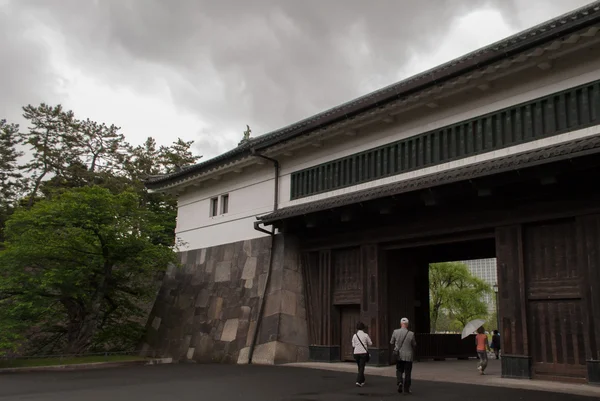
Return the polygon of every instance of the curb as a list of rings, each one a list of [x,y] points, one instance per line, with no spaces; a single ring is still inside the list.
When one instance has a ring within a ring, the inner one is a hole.
[[[172,358],[157,358],[153,359],[116,362],[106,362],[84,363],[80,364],[58,365],[30,367],[8,368],[4,368],[0,369],[0,374],[5,373],[25,373],[32,372],[55,371],[65,371],[88,370],[104,368],[111,368],[129,366],[154,365],[163,364],[169,364],[173,363]]]

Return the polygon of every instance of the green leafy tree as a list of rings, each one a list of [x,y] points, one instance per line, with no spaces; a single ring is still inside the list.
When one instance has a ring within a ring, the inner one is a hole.
[[[439,330],[438,323],[441,314],[445,314],[459,325],[463,325],[474,318],[487,318],[487,307],[483,299],[485,295],[491,292],[491,287],[480,279],[472,275],[465,264],[457,262],[431,263],[429,272],[430,288],[430,310],[431,332],[434,333]],[[453,322],[450,326],[456,326]]]
[[[155,292],[154,280],[156,274],[175,261],[174,249],[166,244],[169,240],[160,238],[164,233],[164,229],[150,211],[139,207],[139,198],[136,192],[130,191],[114,194],[107,189],[94,186],[70,189],[51,199],[38,201],[30,210],[22,209],[15,212],[6,224],[6,249],[0,253],[0,346],[16,348],[29,338],[38,348],[31,352],[57,352],[80,353],[92,348],[106,347],[110,343],[115,344],[114,333],[125,333],[124,338],[133,341],[132,334],[141,333],[141,323],[135,318],[141,315],[140,300],[151,300]]]

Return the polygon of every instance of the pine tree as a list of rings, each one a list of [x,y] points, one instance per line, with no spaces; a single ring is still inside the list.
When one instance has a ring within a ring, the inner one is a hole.
[[[11,214],[23,189],[24,181],[18,165],[18,158],[23,156],[23,152],[17,149],[19,142],[19,126],[16,124],[9,124],[3,118],[0,122],[0,245],[3,241],[4,237],[4,225],[6,221]]]
[[[23,115],[29,122],[30,126],[28,131],[20,134],[23,143],[30,145],[32,152],[31,160],[23,166],[24,171],[32,175],[32,182],[27,206],[30,208],[33,204],[43,181],[53,175],[60,176],[67,170],[68,166],[76,163],[76,156],[72,150],[76,139],[75,134],[77,128],[73,112],[69,111],[64,111],[61,105],[52,107],[43,103],[39,106],[35,107],[31,105],[25,106]]]

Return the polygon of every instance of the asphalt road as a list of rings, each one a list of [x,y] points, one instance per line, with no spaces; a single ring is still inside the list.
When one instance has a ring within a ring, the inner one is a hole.
[[[367,376],[367,384],[361,388],[354,387],[355,375],[347,373],[324,371],[300,368],[264,366],[214,365],[178,364],[174,365],[141,366],[83,371],[0,374],[0,401],[10,400],[45,401],[92,401],[99,400],[122,401],[192,401],[231,401],[235,400],[256,401],[310,401],[325,400],[329,401],[390,400],[402,397],[395,390],[393,378]],[[523,400],[532,401],[588,401],[592,398],[552,393],[468,385],[425,382],[413,382],[413,394],[401,398],[452,401],[482,400],[489,401]]]

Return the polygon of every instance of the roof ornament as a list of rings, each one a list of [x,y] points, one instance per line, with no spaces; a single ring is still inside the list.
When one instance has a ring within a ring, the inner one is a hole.
[[[251,130],[249,126],[250,125],[246,125],[247,129],[243,132],[243,139],[239,142],[238,146],[250,141],[250,135],[252,131]]]

